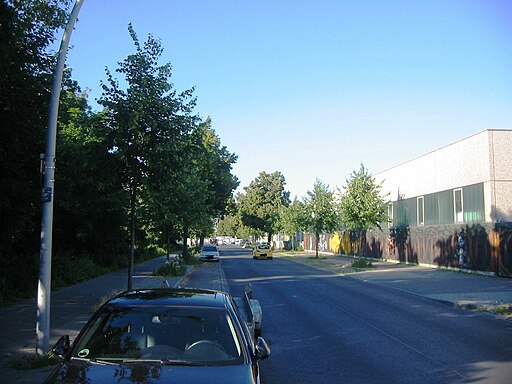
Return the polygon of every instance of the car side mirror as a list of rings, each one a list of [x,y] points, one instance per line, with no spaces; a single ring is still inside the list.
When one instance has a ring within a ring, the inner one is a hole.
[[[59,357],[62,358],[66,355],[70,348],[70,339],[68,335],[63,335],[65,336],[60,337],[52,349],[52,352]]]
[[[257,342],[255,347],[256,353],[256,357],[257,361],[265,359],[269,357],[271,352],[269,347],[265,340],[261,337],[258,337]]]

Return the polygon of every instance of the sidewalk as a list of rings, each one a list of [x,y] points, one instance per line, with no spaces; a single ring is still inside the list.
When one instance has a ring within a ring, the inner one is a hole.
[[[298,253],[293,255],[289,254],[281,254],[288,259],[308,264],[321,269],[325,269],[373,284],[404,291],[414,294],[449,303],[456,306],[471,309],[486,309],[491,310],[497,307],[512,307],[512,279],[485,276],[454,271],[430,268],[404,264],[398,264],[381,261],[372,261],[374,268],[369,268],[365,270],[355,270],[352,266],[353,258],[339,255],[325,254],[319,255],[319,259],[315,259],[315,255],[311,253]]]
[[[51,305],[51,330],[50,345],[53,346],[59,337],[66,334],[73,340],[92,314],[93,308],[101,301],[113,293],[126,289],[126,270],[116,272],[52,292]],[[35,351],[36,303],[34,298],[0,309],[0,341],[0,381],[5,384],[12,383],[41,383],[52,369],[46,368],[27,370],[16,370],[9,367],[9,362],[13,359],[19,359],[24,356],[34,357]],[[133,288],[148,288],[178,285],[182,279],[177,277],[165,278],[151,276],[152,271],[158,266],[165,262],[165,256],[145,262],[134,267]]]

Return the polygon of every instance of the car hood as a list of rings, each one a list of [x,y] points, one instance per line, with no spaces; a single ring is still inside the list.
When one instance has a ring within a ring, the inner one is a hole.
[[[142,383],[148,384],[165,383],[172,383],[189,384],[196,383],[251,384],[255,382],[252,377],[252,370],[250,364],[223,366],[187,366],[165,365],[150,363],[132,363],[124,365],[104,365],[80,362],[67,362],[62,364],[53,371],[43,384],[67,384],[78,383],[83,384],[108,383],[125,384]]]

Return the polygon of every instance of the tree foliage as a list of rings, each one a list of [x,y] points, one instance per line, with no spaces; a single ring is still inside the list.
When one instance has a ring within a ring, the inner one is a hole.
[[[381,224],[387,222],[387,205],[386,196],[381,196],[381,185],[377,183],[362,163],[358,172],[354,171],[346,181],[347,183],[344,190],[340,192],[340,201],[338,207],[341,219],[347,229],[354,230],[358,235],[358,239],[362,242],[362,234],[364,230],[375,228],[381,228]]]
[[[306,229],[314,233],[316,238],[315,253],[318,258],[318,247],[320,234],[331,231],[337,228],[338,224],[333,194],[326,185],[317,179],[314,183],[313,190],[307,192],[307,196],[304,200],[304,205],[305,207],[303,215],[304,225]]]
[[[270,174],[265,172],[260,172],[259,176],[251,182],[249,186],[244,188],[245,193],[237,195],[238,204],[241,214],[243,223],[247,226],[267,233],[269,243],[273,234],[278,229],[279,219],[279,211],[282,206],[288,206],[290,201],[289,196],[289,192],[285,190],[285,177],[278,171]]]
[[[55,39],[55,34],[65,23],[69,1],[17,0],[1,0],[0,5],[0,122],[1,137],[0,144],[0,233],[0,291],[7,295],[11,293],[37,286],[33,277],[37,270],[37,254],[39,247],[40,198],[39,191],[40,178],[39,169],[39,155],[43,152],[54,60],[53,52],[49,48]]]
[[[108,69],[107,81],[102,84],[104,92],[101,101],[106,109],[93,113],[87,102],[87,96],[73,80],[71,69],[66,70],[61,95],[58,126],[56,188],[54,208],[53,272],[54,287],[92,276],[95,272],[126,265],[130,251],[130,236],[137,250],[133,258],[142,258],[178,238],[186,239],[189,233],[202,236],[213,233],[213,220],[224,212],[239,181],[230,172],[237,157],[222,146],[209,118],[204,122],[192,112],[196,105],[192,89],[179,93],[170,84],[171,64],[158,65],[163,49],[160,41],[150,36],[144,44],[139,41],[133,28],[128,26],[136,51],[121,62],[114,75],[121,76],[125,89]],[[33,291],[37,285],[40,211],[39,194],[40,183],[39,154],[43,152],[51,85],[55,60],[48,47],[54,42],[56,33],[67,19],[69,1],[49,0],[9,1],[3,0],[0,4],[0,105],[2,137],[0,141],[0,175],[4,181],[0,186],[0,300],[13,294]],[[83,266],[79,272],[73,266]]]

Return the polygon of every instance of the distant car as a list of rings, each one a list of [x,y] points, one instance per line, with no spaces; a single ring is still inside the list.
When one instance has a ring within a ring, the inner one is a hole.
[[[216,245],[204,245],[201,249],[199,258],[200,260],[209,261],[220,261],[220,254],[218,249]]]
[[[253,259],[265,258],[268,259],[273,259],[273,254],[272,247],[267,243],[262,243],[256,245],[253,250]]]
[[[243,243],[243,248],[248,249],[252,249],[253,247],[252,242],[248,241],[247,241]]]
[[[255,340],[241,317],[234,301],[227,293],[217,291],[161,288],[127,291],[120,293],[97,310],[71,346],[69,336],[62,336],[52,350],[62,361],[51,373],[43,384],[70,383],[210,383],[239,384],[260,383],[259,361],[270,356],[270,350],[264,339],[259,337]]]

